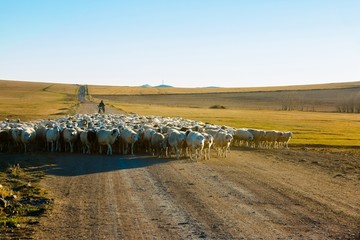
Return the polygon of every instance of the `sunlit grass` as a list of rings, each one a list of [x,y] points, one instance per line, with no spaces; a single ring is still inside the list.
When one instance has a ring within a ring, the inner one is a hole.
[[[339,146],[360,146],[360,114],[331,113],[288,111],[252,110],[220,109],[196,108],[176,107],[157,105],[124,104],[111,102],[112,105],[126,112],[131,112],[143,115],[149,115],[169,117],[181,117],[220,125],[224,125],[239,128],[254,128],[268,130],[292,131],[295,137],[291,140],[291,144],[302,145],[316,145]]]
[[[360,114],[353,114],[335,113],[288,111],[244,109],[211,109],[200,103],[208,100],[199,97],[199,107],[185,107],[189,102],[184,102],[184,106],[159,105],[151,104],[130,104],[107,100],[107,104],[111,105],[126,112],[131,112],[143,115],[150,115],[178,117],[240,128],[253,128],[269,130],[292,131],[294,135],[291,144],[306,145],[349,146],[360,146]],[[24,121],[45,118],[55,118],[75,113],[78,102],[76,97],[78,88],[76,85],[7,81],[0,81],[0,118],[19,118]],[[168,89],[125,87],[111,87],[89,86],[90,93],[117,94],[135,94],[175,93],[179,92],[188,93],[210,91],[221,91],[225,89],[178,89],[172,88]],[[330,83],[327,88],[333,87]],[[93,100],[97,102],[98,98]],[[265,88],[269,90],[273,88]]]
[[[77,92],[78,86],[74,85],[43,83],[24,82],[8,81],[0,81],[1,85],[0,90],[0,116],[1,120],[6,118],[13,119],[19,118],[24,121],[46,118],[54,118],[63,115],[74,113],[77,102]]]

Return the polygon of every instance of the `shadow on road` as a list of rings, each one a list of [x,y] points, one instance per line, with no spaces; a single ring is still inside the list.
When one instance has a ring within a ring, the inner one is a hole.
[[[101,155],[90,155],[62,153],[51,154],[49,153],[36,153],[30,154],[0,154],[0,161],[5,161],[12,165],[18,163],[23,167],[28,167],[35,171],[44,171],[46,175],[65,176],[76,176],[122,170],[147,167],[158,164],[163,164],[176,160],[172,159],[164,159],[147,156],[133,156],[115,155],[111,156]]]

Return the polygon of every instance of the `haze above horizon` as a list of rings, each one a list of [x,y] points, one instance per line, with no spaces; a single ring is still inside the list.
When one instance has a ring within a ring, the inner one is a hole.
[[[140,86],[146,84],[157,86],[163,84],[178,87],[246,87],[277,86],[360,81],[360,1],[355,0],[339,1],[332,0],[302,1],[265,0],[245,1],[230,0],[164,1],[157,0],[151,1],[117,1],[113,0],[99,1],[52,1],[34,0],[0,1],[0,79],[43,82],[48,82],[119,86]]]

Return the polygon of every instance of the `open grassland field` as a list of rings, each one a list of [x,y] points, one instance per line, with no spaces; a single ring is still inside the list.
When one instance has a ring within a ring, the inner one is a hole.
[[[337,111],[338,107],[351,99],[360,104],[360,82],[347,83],[285,87],[255,88],[244,89],[238,88],[197,88],[193,89],[177,88],[112,87],[108,86],[88,86],[89,92],[92,99],[96,102],[103,98],[107,103],[122,111],[148,115],[179,117],[240,128],[254,128],[268,130],[291,131],[295,134],[290,144],[295,145],[339,146],[356,147],[360,146],[360,113],[345,113]],[[45,118],[55,118],[75,113],[78,104],[77,93],[80,86],[74,85],[10,81],[0,81],[0,118],[14,119],[19,118],[24,121]],[[213,109],[214,106],[221,109]],[[292,105],[292,109],[287,108]]]
[[[47,118],[54,118],[76,112],[77,94],[78,86],[74,85],[64,84],[42,83],[28,82],[12,81],[0,80],[0,117],[2,120],[6,118],[11,119],[19,119],[23,121]]]
[[[146,104],[150,103],[171,106],[202,108],[208,108],[217,105],[223,106],[229,109],[242,109],[275,110],[295,110],[313,112],[337,112],[345,103],[349,99],[360,100],[360,87],[353,87],[355,88],[337,89],[307,90],[285,90],[250,92],[235,92],[195,93],[179,94],[175,93],[161,94],[154,94],[130,95],[94,94],[89,90],[91,95],[97,98],[112,99],[116,99],[116,101],[128,103]],[[356,111],[359,110],[356,104]]]
[[[123,94],[118,87],[107,87],[110,94],[95,94],[104,91],[105,87],[89,86],[89,93],[97,101],[101,98],[111,105],[126,112],[131,112],[143,115],[150,115],[187,118],[215,124],[230,126],[240,128],[254,128],[268,130],[292,131],[295,135],[290,144],[295,145],[338,146],[360,147],[360,114],[340,112],[336,110],[350,99],[359,99],[358,103],[360,104],[360,87],[358,83],[352,84],[340,84],[316,85],[316,90],[298,86],[299,90],[281,88],[282,90],[275,88],[263,88],[262,91],[246,90],[235,92],[231,88],[230,92],[196,93],[190,88],[188,93],[178,93],[176,89],[163,89],[167,94],[151,94],[155,90],[151,88],[132,88],[133,95],[129,95],[129,87],[124,88]],[[219,89],[207,89],[207,91],[216,91]],[[205,89],[195,89],[195,91],[205,91]],[[288,109],[289,105],[294,107]],[[214,106],[219,106],[217,110]]]
[[[216,105],[220,105],[230,109],[247,109],[290,110],[330,112],[339,112],[345,105],[354,103],[355,108],[355,112],[360,111],[360,84],[357,82],[352,85],[347,85],[343,84],[337,85],[315,85],[314,89],[298,86],[297,88],[293,87],[282,87],[241,89],[231,88],[214,88],[185,89],[171,88],[145,88],[117,87],[89,86],[89,92],[93,97],[106,99],[109,98],[122,102],[129,103],[146,104],[151,103],[171,106],[190,107],[210,107]]]

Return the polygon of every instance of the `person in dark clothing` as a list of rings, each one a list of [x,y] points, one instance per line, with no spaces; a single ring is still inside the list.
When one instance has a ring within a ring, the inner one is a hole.
[[[102,99],[98,106],[99,110],[98,109],[98,113],[102,113],[100,112],[105,113],[105,105],[103,101]]]

